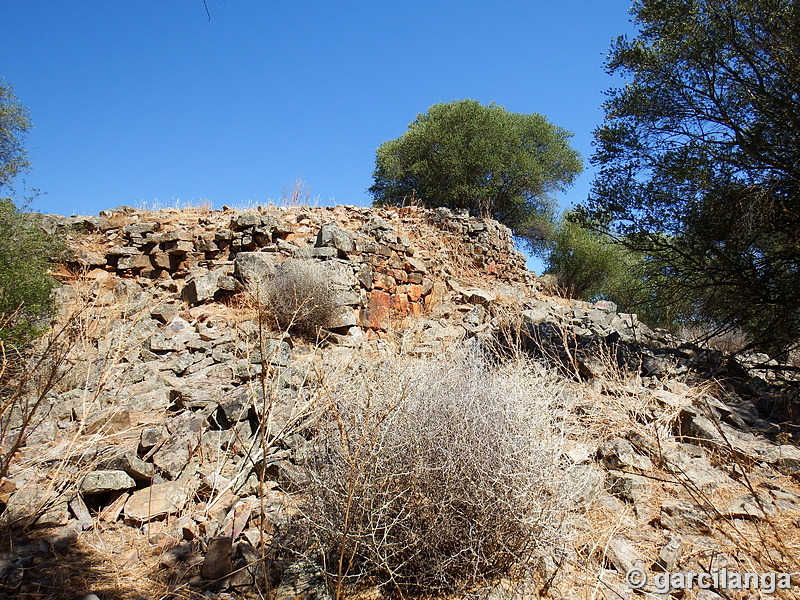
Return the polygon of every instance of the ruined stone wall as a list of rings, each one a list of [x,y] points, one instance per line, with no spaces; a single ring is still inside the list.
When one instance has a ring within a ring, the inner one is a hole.
[[[227,209],[216,211],[166,209],[156,212],[145,212],[123,207],[103,212],[97,217],[49,218],[49,227],[72,224],[86,233],[72,236],[74,255],[67,266],[69,271],[108,272],[145,283],[173,281],[177,298],[196,306],[240,291],[247,282],[268,278],[277,264],[289,259],[308,259],[327,263],[340,288],[341,307],[334,322],[327,323],[327,328],[344,332],[353,325],[375,330],[384,329],[392,319],[422,315],[442,291],[442,278],[467,271],[480,278],[502,282],[520,282],[528,279],[524,256],[515,250],[510,229],[494,221],[456,214],[447,209],[426,210],[421,208],[379,209],[345,206],[316,208],[267,206],[244,212]]]
[[[92,590],[126,596],[168,597],[177,589],[212,600],[249,597],[259,591],[265,569],[282,577],[274,600],[329,597],[321,564],[273,560],[275,548],[306,548],[307,528],[297,504],[308,487],[308,460],[326,447],[318,435],[340,417],[322,412],[339,390],[368,388],[367,399],[381,395],[383,380],[345,377],[371,365],[379,376],[397,370],[396,386],[426,363],[440,370],[459,363],[436,363],[450,349],[486,339],[528,351],[531,361],[510,361],[500,373],[530,400],[532,414],[555,427],[559,446],[542,446],[568,478],[535,483],[537,489],[569,490],[570,512],[557,515],[574,528],[572,541],[547,560],[554,597],[589,597],[602,586],[615,598],[632,597],[624,575],[634,565],[650,565],[653,572],[702,572],[721,559],[734,570],[793,570],[788,549],[796,548],[800,508],[800,436],[787,417],[764,411],[756,392],[768,386],[751,362],[737,367],[744,384],[729,394],[714,362],[719,356],[644,327],[632,314],[618,313],[612,302],[590,303],[537,294],[504,226],[440,210],[339,207],[319,209],[108,211],[97,217],[42,217],[46,229],[65,228],[75,254],[61,271],[61,295],[75,294],[74,310],[53,326],[55,344],[40,350],[48,357],[19,407],[4,412],[2,452],[23,435],[0,485],[0,521],[10,540],[0,551],[0,589],[19,597],[41,598],[44,590],[61,590],[64,598],[82,597]],[[329,270],[341,306],[333,332],[387,338],[312,346],[282,332],[265,332],[257,315],[236,303],[247,282],[269,281],[280,265],[292,260]],[[429,394],[453,415],[461,406],[449,387],[437,397],[419,382],[396,392]],[[480,398],[498,405],[475,415],[476,427],[497,422],[483,418],[507,407],[503,388]],[[396,339],[382,331],[398,316],[426,313]],[[764,553],[764,531],[781,537]],[[33,414],[30,429],[17,424],[17,415]],[[692,388],[696,374],[714,380]],[[108,573],[109,581],[91,579],[93,571]],[[32,537],[32,527],[46,528],[47,535]]]

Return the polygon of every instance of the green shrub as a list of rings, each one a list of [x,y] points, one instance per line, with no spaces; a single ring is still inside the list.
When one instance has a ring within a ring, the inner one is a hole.
[[[567,214],[557,225],[554,231],[551,250],[546,263],[546,273],[553,275],[556,279],[556,285],[565,296],[593,300],[601,297],[618,301],[623,300],[622,293],[636,286],[635,265],[632,255],[608,237],[590,230],[572,221]]]
[[[10,198],[0,199],[0,340],[14,346],[24,345],[40,332],[42,318],[50,314],[53,308],[51,292],[56,282],[50,273],[50,259],[59,251],[60,243],[56,238],[47,235],[36,223],[36,214],[19,211]]]
[[[624,242],[586,227],[573,218],[574,214],[566,213],[554,229],[546,262],[546,273],[554,277],[556,290],[564,296],[591,301],[612,300],[621,312],[636,312],[641,320],[651,326],[666,328],[676,332],[682,327],[695,326],[714,329],[713,323],[699,319],[691,296],[675,294],[675,288],[680,285],[671,274],[669,268],[652,256],[628,249]]]

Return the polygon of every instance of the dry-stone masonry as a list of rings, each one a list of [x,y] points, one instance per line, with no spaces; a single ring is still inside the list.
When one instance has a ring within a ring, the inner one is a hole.
[[[726,518],[740,529],[779,517],[800,527],[800,453],[797,433],[762,408],[754,391],[770,384],[756,376],[753,358],[723,357],[651,330],[609,302],[588,303],[543,296],[505,226],[445,209],[374,209],[346,206],[320,208],[267,206],[247,211],[186,209],[145,212],[123,207],[92,217],[42,216],[45,230],[65,233],[73,253],[57,274],[64,284],[56,295],[66,308],[83,307],[79,320],[86,333],[72,372],[41,400],[42,418],[0,482],[0,520],[18,536],[0,551],[0,594],[33,598],[58,588],[41,567],[52,552],[57,558],[95,534],[111,549],[114,532],[143,536],[158,552],[157,571],[177,587],[207,598],[239,598],[268,571],[277,599],[330,597],[318,563],[272,554],[268,568],[261,569],[261,552],[272,552],[298,519],[297,496],[307,486],[300,464],[314,449],[311,431],[320,426],[306,410],[314,388],[336,364],[379,352],[393,335],[406,334],[417,356],[436,354],[449,345],[485,339],[500,345],[513,339],[536,357],[542,370],[556,363],[572,382],[585,381],[585,396],[606,402],[616,394],[640,404],[634,426],[616,427],[613,417],[601,436],[574,444],[562,458],[564,466],[580,483],[573,518],[578,532],[597,533],[584,512],[599,509],[615,516],[610,536],[582,547],[606,548],[602,556],[566,552],[567,562],[544,561],[555,577],[570,570],[562,565],[595,561],[607,597],[632,597],[622,580],[631,566],[658,571],[697,568],[700,561],[727,557],[710,537],[713,529]],[[293,260],[321,266],[337,308],[323,325],[331,335],[316,349],[284,332],[265,329],[246,302]],[[707,393],[690,396],[686,382],[709,375],[720,377],[735,370],[741,384],[721,400]],[[123,574],[145,561],[139,551],[106,557]],[[590,423],[611,409],[585,401],[575,418]],[[24,531],[53,531],[44,547]],[[699,498],[727,498],[714,512]],[[636,376],[623,383],[612,381],[621,368]],[[679,482],[691,481],[691,494]]]

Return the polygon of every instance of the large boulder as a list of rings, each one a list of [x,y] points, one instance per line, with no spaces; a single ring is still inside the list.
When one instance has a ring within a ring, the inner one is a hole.
[[[245,282],[262,281],[270,278],[274,276],[277,264],[277,258],[275,254],[263,252],[239,252],[234,259],[234,275],[241,280]]]
[[[182,291],[182,297],[189,305],[195,305],[215,299],[222,291],[233,291],[234,286],[227,276],[226,269],[222,268],[210,272],[207,274],[195,277],[187,282]]]
[[[336,249],[340,258],[346,258],[347,254],[354,251],[355,246],[352,235],[347,231],[333,224],[324,224],[321,228],[317,236],[315,246],[318,248],[327,247],[331,247]]]

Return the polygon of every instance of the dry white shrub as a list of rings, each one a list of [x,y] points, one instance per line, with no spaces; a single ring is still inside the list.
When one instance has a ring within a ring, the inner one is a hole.
[[[278,265],[274,276],[265,283],[262,293],[255,294],[263,303],[272,326],[281,331],[290,331],[311,339],[316,338],[334,314],[337,308],[330,272],[325,265],[313,260],[292,259]]]
[[[480,348],[455,349],[435,359],[398,355],[385,360],[361,359],[347,364],[329,387],[328,406],[331,425],[318,434],[318,450],[306,462],[311,487],[306,511],[323,550],[326,566],[339,598],[346,584],[384,584],[395,591],[442,592],[481,588],[507,576],[521,573],[563,543],[571,489],[575,484],[561,462],[565,439],[566,396],[557,378],[536,371],[533,364],[520,360],[492,365]]]

